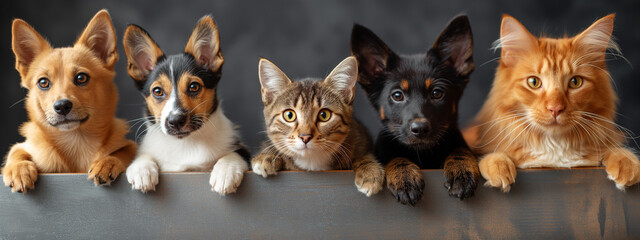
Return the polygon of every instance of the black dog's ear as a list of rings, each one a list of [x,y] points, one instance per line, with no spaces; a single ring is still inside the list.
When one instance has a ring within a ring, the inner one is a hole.
[[[438,56],[441,61],[445,61],[445,63],[455,68],[460,75],[467,76],[474,70],[474,65],[472,57],[473,48],[473,40],[472,33],[469,21],[467,15],[462,15],[453,19],[441,33],[432,47],[432,49]]]
[[[156,65],[158,59],[165,54],[163,52],[158,46],[148,33],[142,28],[133,24],[131,24],[126,28],[123,40],[124,47],[127,58],[127,66],[128,73],[133,79],[138,90],[142,90],[144,86],[147,77]]]
[[[369,77],[379,77],[383,75],[389,66],[391,61],[397,57],[395,53],[379,38],[370,30],[365,27],[358,24],[354,24],[351,36],[351,53],[357,58],[359,67],[359,72],[364,74]],[[371,83],[361,81],[368,81],[368,79],[358,79],[359,82],[365,86]]]

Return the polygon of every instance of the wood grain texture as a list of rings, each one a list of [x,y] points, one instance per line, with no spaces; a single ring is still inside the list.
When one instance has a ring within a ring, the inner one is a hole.
[[[353,173],[349,171],[315,172],[282,172],[268,180],[249,172],[236,194],[220,196],[210,190],[208,173],[169,173],[161,175],[157,191],[146,195],[132,190],[122,175],[111,187],[94,187],[84,174],[54,174],[40,175],[34,191],[25,194],[12,194],[8,188],[0,188],[0,239],[61,239],[126,238],[191,239],[195,238],[240,239],[253,238],[304,239],[420,239],[424,238],[447,239],[545,239],[640,239],[640,186],[634,186],[623,192],[617,190],[601,168],[566,170],[519,170],[518,177],[510,193],[505,194],[496,189],[480,187],[473,198],[462,201],[448,196],[443,186],[443,172],[439,170],[423,170],[426,185],[424,197],[415,207],[405,206],[396,202],[387,190],[369,198],[357,191],[353,183]]]

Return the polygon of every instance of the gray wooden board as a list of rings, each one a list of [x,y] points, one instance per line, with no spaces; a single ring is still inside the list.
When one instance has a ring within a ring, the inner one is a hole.
[[[227,196],[220,196],[210,190],[207,173],[162,173],[156,192],[145,195],[132,190],[122,175],[111,187],[94,187],[84,174],[54,174],[40,175],[35,189],[26,194],[11,193],[8,188],[0,188],[0,239],[92,239],[96,238],[125,239],[153,238],[168,239],[212,238],[219,239],[269,238],[288,239],[350,239],[354,238],[375,239],[457,238],[472,239],[547,239],[640,239],[640,187],[636,185],[624,192],[617,190],[601,168],[566,170],[520,170],[515,184],[510,193],[505,194],[495,189],[480,187],[473,198],[462,201],[449,197],[443,187],[443,175],[441,170],[424,170],[426,185],[424,197],[416,207],[404,206],[396,202],[387,190],[369,198],[358,192],[353,184],[353,173],[346,171],[324,172],[283,172],[274,177],[266,179],[248,172],[238,192]]]

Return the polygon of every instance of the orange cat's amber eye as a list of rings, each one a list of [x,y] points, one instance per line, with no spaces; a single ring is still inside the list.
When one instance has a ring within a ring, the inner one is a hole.
[[[575,76],[571,78],[569,82],[569,87],[575,89],[575,88],[579,88],[583,83],[583,78],[578,76]]]
[[[290,122],[292,122],[296,120],[296,115],[295,111],[291,110],[292,109],[288,109],[284,111],[282,115],[285,121]]]
[[[318,116],[318,120],[322,121],[320,122],[325,122],[329,120],[331,118],[332,112],[330,110],[326,109],[322,109],[319,113]]]
[[[530,87],[536,89],[536,88],[540,88],[542,84],[541,80],[537,77],[533,76],[527,78],[527,82],[529,86]]]

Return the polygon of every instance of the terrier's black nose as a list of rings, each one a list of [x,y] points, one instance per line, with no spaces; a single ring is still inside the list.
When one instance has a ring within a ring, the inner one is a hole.
[[[178,129],[182,128],[185,124],[187,120],[187,118],[186,114],[185,114],[179,113],[181,114],[170,114],[167,118],[167,126],[170,128]]]
[[[429,123],[428,121],[421,119],[417,120],[414,120],[410,125],[410,130],[412,134],[419,137],[422,136],[426,135],[429,131],[430,130]]]
[[[66,99],[61,99],[63,100],[58,100],[54,103],[53,107],[56,113],[63,116],[67,115],[71,110],[73,106],[72,102],[70,100]]]

